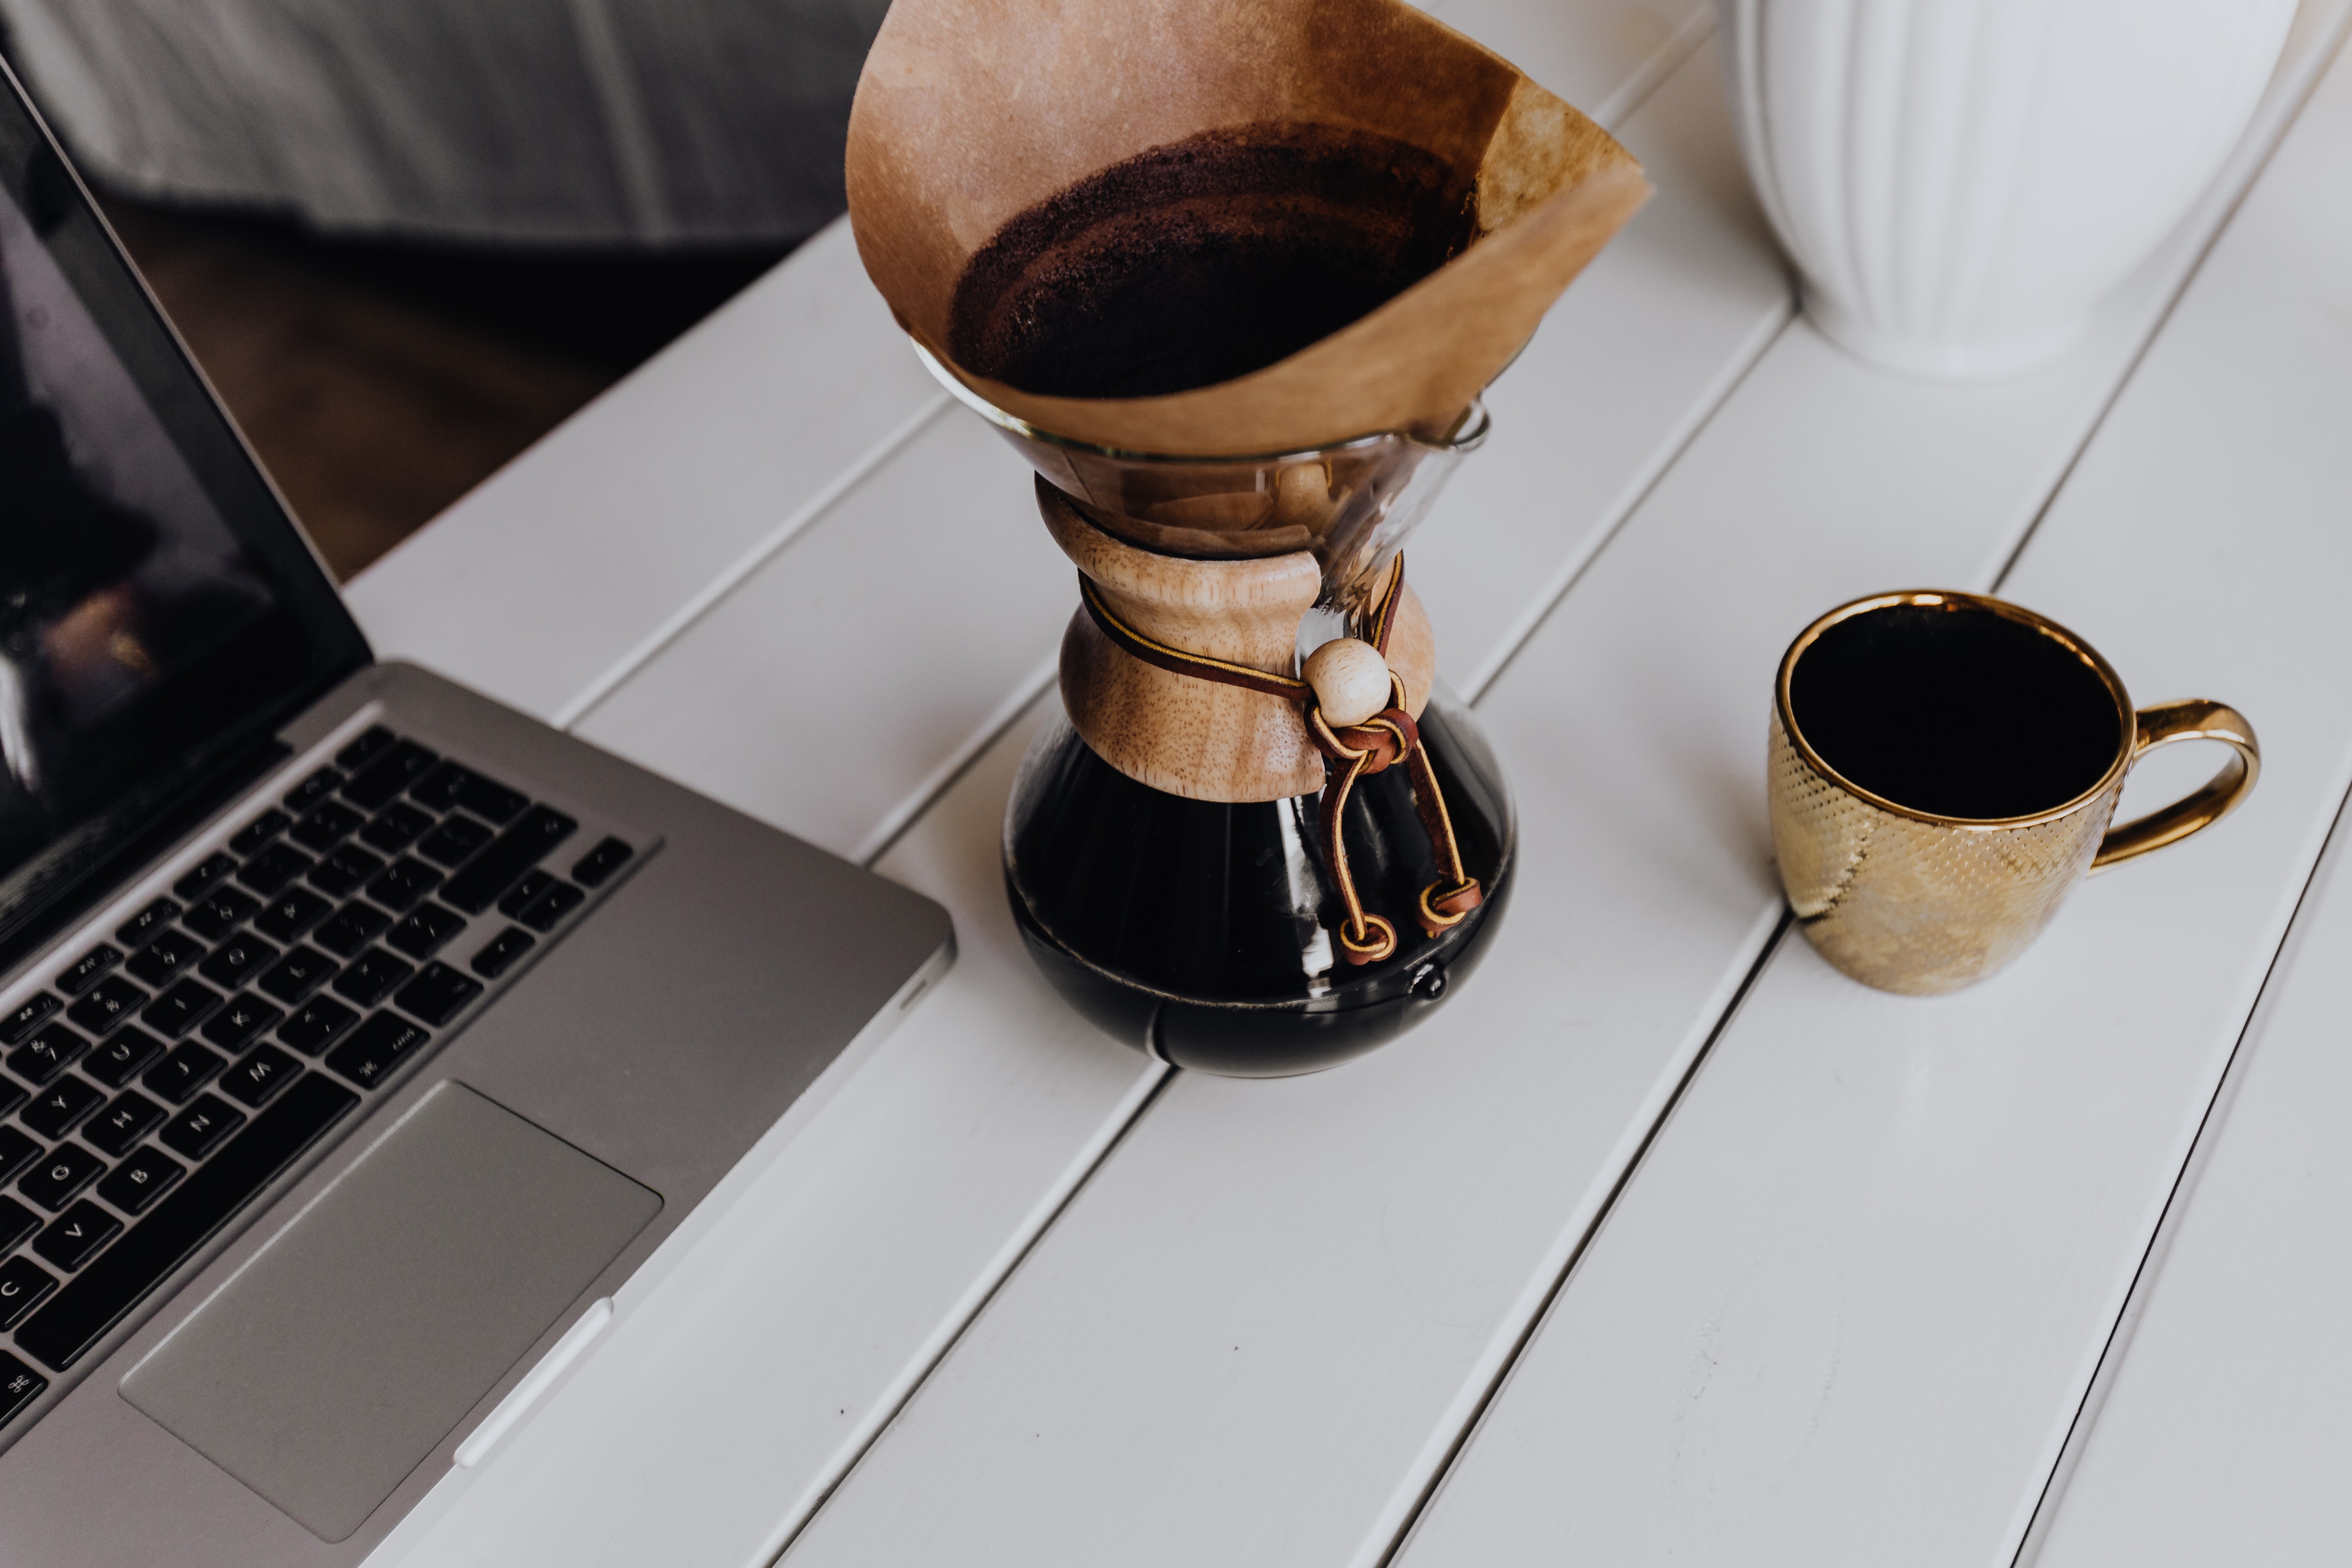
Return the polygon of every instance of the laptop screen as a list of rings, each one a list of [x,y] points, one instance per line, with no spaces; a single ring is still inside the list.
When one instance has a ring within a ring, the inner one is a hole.
[[[0,92],[0,960],[10,960],[61,911],[102,893],[126,852],[173,815],[215,798],[224,774],[251,768],[274,728],[367,659],[364,643],[325,577],[9,79]]]

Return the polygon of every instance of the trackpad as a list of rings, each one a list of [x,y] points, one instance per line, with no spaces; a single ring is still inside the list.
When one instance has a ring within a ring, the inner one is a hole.
[[[660,1196],[468,1089],[444,1082],[122,1380],[128,1401],[327,1542],[346,1540],[498,1382],[661,1208]]]

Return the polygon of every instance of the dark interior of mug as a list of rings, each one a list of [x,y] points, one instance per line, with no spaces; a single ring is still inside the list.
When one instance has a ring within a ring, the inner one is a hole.
[[[1979,606],[1950,603],[1889,605],[1855,614],[1830,627],[1801,653],[1790,677],[1790,711],[1814,753],[1850,783],[1915,811],[1961,819],[1997,820],[2032,815],[2064,805],[2095,786],[2116,761],[2126,740],[2117,700],[2097,666],[2055,635]]]

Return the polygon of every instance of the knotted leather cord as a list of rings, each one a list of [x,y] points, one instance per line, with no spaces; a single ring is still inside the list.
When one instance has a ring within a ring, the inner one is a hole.
[[[1319,803],[1327,851],[1327,868],[1348,914],[1338,934],[1343,956],[1356,966],[1384,960],[1395,952],[1399,936],[1391,921],[1365,910],[1353,881],[1344,838],[1344,808],[1357,780],[1401,762],[1408,764],[1416,810],[1445,880],[1430,883],[1418,894],[1416,922],[1433,938],[1460,923],[1484,901],[1479,883],[1465,873],[1441,788],[1414,720],[1409,716],[1402,679],[1391,672],[1392,705],[1359,725],[1334,730],[1323,717],[1309,683],[1161,644],[1126,624],[1103,602],[1090,580],[1079,574],[1082,602],[1104,635],[1133,657],[1171,673],[1300,702],[1310,739],[1339,769],[1328,775]],[[1403,582],[1403,559],[1401,551],[1370,618],[1369,643],[1385,658]]]

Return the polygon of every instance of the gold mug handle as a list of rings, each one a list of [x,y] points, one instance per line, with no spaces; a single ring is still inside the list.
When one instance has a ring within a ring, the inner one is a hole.
[[[2191,699],[2139,710],[2137,716],[2137,733],[2132,751],[2133,763],[2158,747],[2186,740],[2221,740],[2232,747],[2234,755],[2206,785],[2179,801],[2125,824],[2109,828],[2089,868],[2094,872],[2167,846],[2213,824],[2240,803],[2254,786],[2261,769],[2260,747],[2252,727],[2241,714],[2224,704]]]

